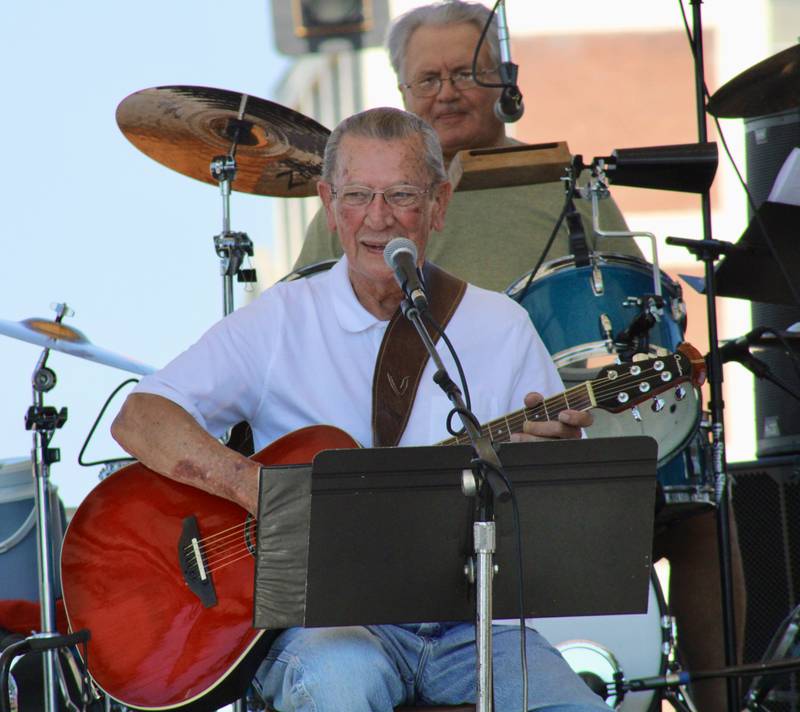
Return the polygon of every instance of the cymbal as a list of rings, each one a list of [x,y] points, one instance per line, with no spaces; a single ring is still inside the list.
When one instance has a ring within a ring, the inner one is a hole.
[[[746,118],[766,115],[800,107],[800,43],[774,55],[749,68],[725,84],[712,95],[708,103],[707,109],[710,114],[719,118]]]
[[[158,162],[187,176],[216,185],[209,168],[212,159],[229,154],[238,128],[239,138],[235,153],[237,171],[231,186],[234,190],[261,195],[287,197],[315,196],[325,145],[330,131],[312,119],[281,105],[249,95],[225,90],[194,86],[163,86],[138,91],[125,98],[117,107],[116,120],[124,135],[141,151]]]
[[[0,320],[0,333],[42,347],[59,351],[105,365],[142,375],[146,375],[155,371],[153,367],[130,358],[93,345],[81,331],[63,323],[37,318],[29,318],[19,322],[4,320]]]

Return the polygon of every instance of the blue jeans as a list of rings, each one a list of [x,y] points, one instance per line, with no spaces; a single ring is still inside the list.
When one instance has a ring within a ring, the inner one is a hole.
[[[277,638],[256,674],[254,683],[265,701],[277,712],[388,712],[401,705],[446,705],[476,702],[476,653],[473,623],[427,623],[423,624],[328,628],[290,628]],[[528,628],[527,649],[529,676],[529,710],[547,710],[551,712],[609,712],[609,707],[586,686],[542,636]],[[494,625],[493,630],[494,707],[497,712],[519,712],[522,707],[519,632],[517,627]]]

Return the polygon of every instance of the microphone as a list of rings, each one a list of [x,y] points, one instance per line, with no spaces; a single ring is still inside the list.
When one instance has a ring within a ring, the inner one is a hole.
[[[501,2],[497,9],[497,31],[499,43],[501,63],[499,67],[500,80],[504,87],[501,95],[494,104],[494,113],[497,119],[505,123],[515,122],[521,118],[524,112],[523,98],[517,83],[518,66],[511,62],[511,58],[508,29],[505,11],[505,3]]]
[[[421,312],[428,310],[428,300],[418,273],[416,264],[418,256],[416,245],[409,238],[399,237],[394,237],[386,246],[384,250],[384,258],[387,265],[393,269],[396,278],[403,292],[417,310]]]
[[[765,331],[770,330],[766,327],[759,326],[742,336],[727,342],[719,348],[720,364],[733,361],[738,362],[760,378],[768,377],[770,370],[767,364],[753,356],[749,347],[760,340]]]

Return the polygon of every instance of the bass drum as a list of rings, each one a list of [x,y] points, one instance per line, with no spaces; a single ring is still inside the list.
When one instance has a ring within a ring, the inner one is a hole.
[[[643,614],[530,619],[527,624],[539,631],[562,655],[571,668],[587,681],[611,683],[618,672],[627,680],[662,675],[666,672],[668,656],[671,651],[671,625],[657,578],[653,575],[651,579],[647,613]],[[656,701],[655,691],[640,691],[621,695],[613,692],[605,698],[609,707],[626,712],[649,712]]]
[[[635,301],[656,291],[652,266],[637,257],[603,253],[592,253],[593,264],[577,268],[572,255],[546,263],[527,288],[529,273],[510,286],[507,293],[525,308],[555,363],[567,388],[594,378],[602,367],[616,361],[617,353],[613,344],[614,336],[625,329],[640,312]],[[636,410],[613,414],[595,408],[593,426],[587,429],[588,437],[605,437],[647,435],[657,440],[659,466],[671,460],[688,444],[698,427],[701,407],[699,393],[691,385],[659,394],[660,408],[648,403],[641,404]],[[686,314],[680,286],[661,271],[660,290],[665,303],[659,320],[649,332],[649,355],[663,355],[674,352],[683,340]]]

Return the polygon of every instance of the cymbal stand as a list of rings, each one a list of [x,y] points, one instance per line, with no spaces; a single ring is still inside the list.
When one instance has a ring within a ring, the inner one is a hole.
[[[60,449],[48,447],[55,430],[63,426],[67,418],[67,408],[57,410],[53,407],[44,405],[43,395],[51,390],[57,383],[55,371],[45,366],[51,349],[45,348],[38,360],[32,376],[33,404],[28,410],[25,417],[25,428],[33,431],[33,475],[35,482],[35,503],[37,515],[37,537],[41,632],[35,634],[30,638],[51,638],[57,636],[55,612],[54,575],[50,525],[51,519],[49,470],[52,463],[60,460]],[[55,712],[58,708],[56,693],[56,650],[46,649],[43,654],[45,712]],[[55,323],[60,323],[64,316],[73,314],[66,304],[57,304]]]
[[[251,283],[256,281],[255,269],[241,269],[245,256],[253,257],[253,243],[245,232],[231,232],[230,227],[230,202],[231,184],[235,177],[237,168],[234,154],[235,146],[228,155],[215,157],[210,164],[210,170],[213,178],[219,182],[222,199],[223,215],[222,232],[214,237],[215,250],[220,259],[220,271],[223,281],[223,315],[226,316],[234,310],[233,277],[237,276],[239,281]]]
[[[214,237],[215,250],[220,259],[220,267],[223,280],[223,315],[226,316],[234,310],[233,285],[233,277],[235,274],[240,282],[251,283],[256,281],[255,269],[241,269],[245,256],[253,257],[253,245],[246,233],[230,231],[230,195],[232,183],[235,178],[237,169],[235,155],[240,141],[245,140],[250,136],[253,124],[244,119],[249,95],[242,95],[237,118],[229,119],[224,131],[226,137],[231,138],[231,147],[226,155],[218,156],[211,161],[210,170],[212,178],[219,182],[222,200],[223,218],[222,232]]]
[[[234,310],[233,279],[235,274],[239,282],[250,283],[256,282],[256,269],[242,269],[243,258],[253,256],[253,245],[248,235],[242,232],[231,232],[230,227],[230,196],[232,183],[235,178],[237,169],[235,156],[239,141],[250,133],[253,124],[243,119],[249,95],[242,95],[237,119],[229,119],[224,132],[232,141],[228,154],[215,157],[210,164],[211,176],[219,182],[222,201],[223,219],[222,232],[214,237],[215,250],[220,259],[220,271],[223,281],[223,316],[227,316]],[[244,712],[246,700],[237,700],[233,705],[234,712]],[[229,442],[234,429],[230,429],[223,438],[224,443]]]

